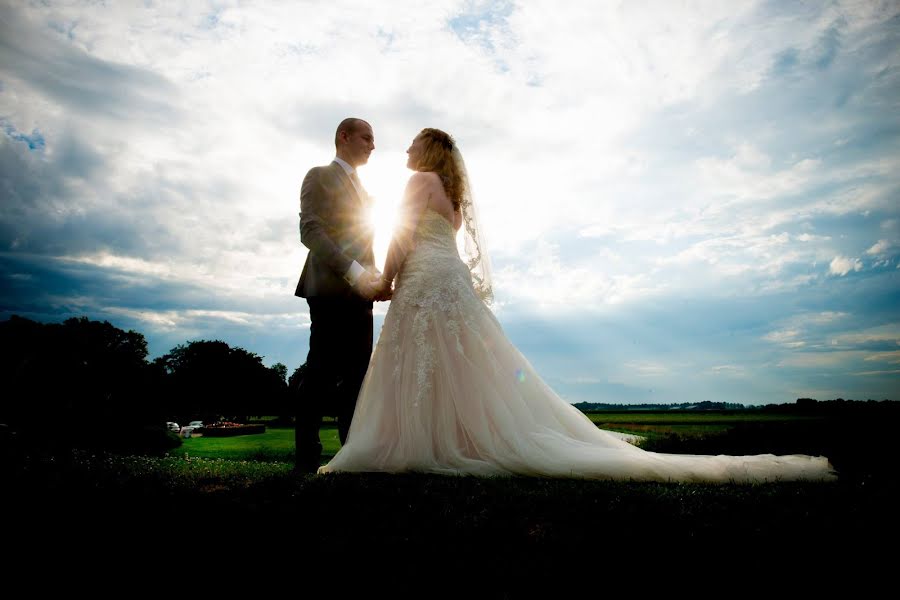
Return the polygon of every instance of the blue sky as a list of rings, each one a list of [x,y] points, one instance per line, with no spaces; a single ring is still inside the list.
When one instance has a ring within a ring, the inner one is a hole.
[[[220,339],[294,368],[306,359],[309,320],[306,303],[292,295],[306,254],[298,234],[299,185],[308,167],[331,161],[333,129],[343,116],[361,116],[374,124],[377,147],[361,178],[378,201],[379,257],[406,177],[405,150],[418,129],[437,126],[454,134],[468,162],[495,272],[495,311],[506,332],[554,389],[570,402],[789,402],[798,397],[900,399],[900,8],[896,2],[325,2],[156,3],[0,2],[0,319],[16,314],[49,323],[84,315],[143,332],[155,357],[190,339]],[[376,330],[388,306],[377,306]]]

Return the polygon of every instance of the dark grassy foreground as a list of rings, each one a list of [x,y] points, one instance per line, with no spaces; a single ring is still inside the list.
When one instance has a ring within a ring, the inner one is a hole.
[[[517,568],[532,561],[571,559],[586,551],[596,561],[619,559],[626,548],[649,558],[690,551],[704,556],[711,550],[742,556],[755,549],[793,558],[835,558],[847,552],[875,552],[878,539],[892,540],[897,533],[896,486],[854,481],[835,484],[789,483],[748,486],[603,482],[522,478],[485,479],[408,475],[340,475],[297,477],[284,470],[223,469],[214,461],[198,460],[175,476],[158,460],[136,457],[76,456],[70,464],[34,463],[9,480],[14,501],[13,512],[26,520],[31,538],[39,531],[44,542],[52,539],[55,547],[67,540],[104,539],[108,548],[155,540],[168,545],[179,541],[198,550],[223,543],[239,547],[252,543],[268,546],[272,537],[287,541],[299,536],[324,557],[337,555],[351,547],[357,552],[398,555],[413,561],[435,553],[492,554],[499,565]]]
[[[715,453],[730,448],[756,454],[761,443],[779,453],[825,453],[843,473],[839,483],[778,483],[758,485],[707,485],[512,478],[485,479],[418,475],[291,475],[289,463],[214,459],[130,457],[77,451],[67,456],[23,456],[5,465],[8,546],[80,557],[87,539],[93,549],[88,557],[111,559],[141,555],[172,558],[187,553],[194,562],[240,560],[293,561],[294,568],[321,567],[341,557],[414,566],[470,567],[488,560],[492,570],[521,574],[553,565],[568,569],[623,564],[655,569],[678,563],[699,567],[774,561],[769,565],[842,565],[861,560],[871,565],[889,557],[899,532],[894,443],[883,436],[870,438],[839,423],[811,425],[805,422],[765,428],[757,423],[735,428],[725,437],[664,435],[655,440],[653,450]],[[867,433],[883,434],[893,429],[892,423],[871,423]],[[301,560],[299,547],[313,549]]]

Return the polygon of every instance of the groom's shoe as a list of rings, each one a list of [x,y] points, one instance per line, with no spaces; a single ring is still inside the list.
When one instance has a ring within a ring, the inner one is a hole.
[[[292,472],[296,474],[316,474],[320,465],[321,447],[319,446],[307,452],[304,452],[296,456],[295,465]]]
[[[306,458],[308,459],[297,460],[294,467],[291,472],[295,474],[316,474],[321,462],[317,459]]]
[[[322,449],[321,442],[317,441],[313,443],[300,442],[296,444],[295,451],[295,466],[292,471],[294,474],[316,474],[321,463]]]

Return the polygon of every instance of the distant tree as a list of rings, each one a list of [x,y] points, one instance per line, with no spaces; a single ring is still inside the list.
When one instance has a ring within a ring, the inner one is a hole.
[[[278,413],[280,422],[287,424],[291,422],[296,415],[297,409],[298,393],[302,382],[306,372],[307,365],[304,363],[293,371],[288,380],[287,392],[284,397],[282,404]]]
[[[287,366],[281,363],[277,363],[270,367],[278,376],[281,380],[287,383]]]
[[[286,367],[281,369],[264,367],[260,356],[238,347],[233,348],[223,341],[209,341],[201,340],[179,345],[153,362],[166,373],[172,416],[183,421],[198,419],[205,422],[224,418],[228,420],[245,421],[249,415],[270,414],[279,406],[286,391],[285,379]]]
[[[298,388],[302,381],[306,371],[307,367],[306,363],[304,363],[296,368],[290,377],[288,383],[289,388],[294,389]]]
[[[747,410],[743,404],[735,403],[703,401],[698,403],[673,403],[667,404],[657,403],[627,404],[597,403],[580,402],[573,405],[580,410],[585,412],[598,411],[654,411],[717,410]]]

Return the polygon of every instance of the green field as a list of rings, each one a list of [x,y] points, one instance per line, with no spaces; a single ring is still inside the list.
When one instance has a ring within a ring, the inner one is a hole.
[[[685,413],[657,412],[597,412],[586,414],[597,426],[603,429],[640,435],[647,440],[638,444],[646,446],[663,440],[696,441],[709,441],[725,435],[736,428],[750,425],[765,426],[815,424],[822,421],[820,417],[751,413],[729,411],[725,412]],[[227,437],[195,437],[184,439],[181,447],[168,453],[171,458],[185,457],[229,460],[294,463],[294,432],[292,428],[267,426],[266,432],[262,434]],[[340,448],[337,429],[333,419],[325,418],[320,429],[320,439],[323,445],[323,464],[336,454]],[[265,423],[269,419],[261,419],[257,422]]]
[[[615,431],[640,435],[652,440],[669,435],[676,435],[684,437],[708,437],[727,433],[738,425],[813,422],[821,421],[821,417],[814,417],[798,415],[770,414],[755,412],[721,411],[674,413],[670,411],[664,412],[587,412],[586,415],[600,428]]]
[[[294,462],[295,450],[295,433],[293,428],[277,428],[267,427],[265,433],[261,434],[226,437],[192,437],[184,440],[181,447],[168,453],[173,457],[188,457],[234,460],[251,460],[269,462]],[[336,454],[340,447],[337,428],[334,423],[324,423],[320,430],[320,439],[323,445],[323,459],[329,459]]]
[[[267,426],[265,434],[246,435],[230,437],[193,437],[184,439],[181,447],[168,453],[174,459],[187,457],[232,460],[294,463],[294,428]],[[725,432],[737,422],[791,420],[785,417],[756,419],[747,415],[689,415],[685,414],[671,415],[660,413],[623,414],[619,413],[592,413],[587,416],[603,429],[638,434],[649,438],[674,433],[684,436],[704,436]],[[323,464],[336,454],[340,448],[337,427],[332,418],[324,418],[319,437],[323,446]]]

